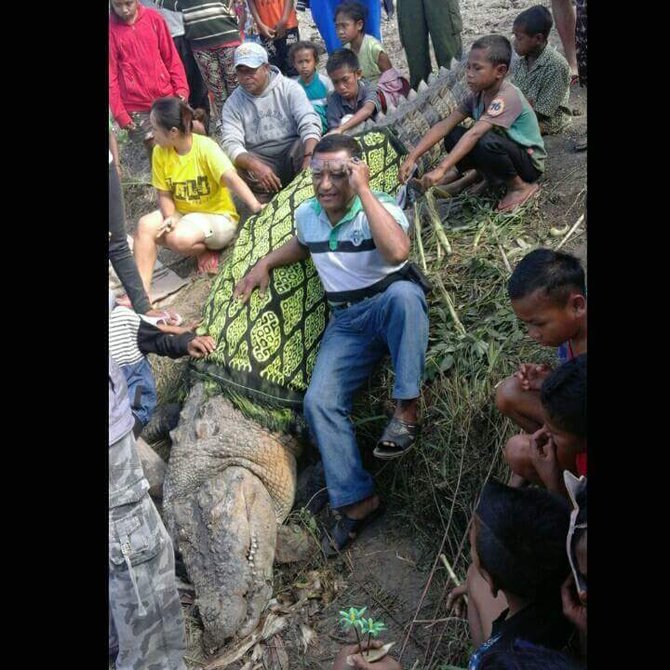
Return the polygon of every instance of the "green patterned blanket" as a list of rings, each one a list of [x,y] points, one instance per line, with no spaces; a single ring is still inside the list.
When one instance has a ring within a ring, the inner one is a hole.
[[[234,286],[260,258],[285,243],[295,233],[294,212],[301,203],[314,195],[310,173],[306,171],[301,173],[270,202],[259,215],[252,216],[243,224],[232,252],[220,269],[204,307],[204,326],[198,331],[211,335],[217,342],[216,351],[205,360],[192,361],[192,367],[197,375],[216,382],[227,395],[239,398],[247,398],[267,408],[300,408],[315,360],[320,340],[328,319],[328,308],[323,289],[311,260],[275,269],[264,298],[255,290],[246,304],[232,298]],[[398,169],[406,149],[387,131],[374,130],[357,137],[370,170],[370,184],[373,189],[394,195],[399,188]]]

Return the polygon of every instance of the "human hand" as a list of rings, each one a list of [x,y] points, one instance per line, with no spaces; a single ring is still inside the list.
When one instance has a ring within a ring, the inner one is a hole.
[[[281,182],[278,176],[274,172],[271,167],[259,160],[257,160],[250,171],[260,184],[268,191],[279,191],[281,188]]]
[[[352,667],[346,663],[347,656],[351,656],[355,667],[364,670],[401,670],[401,667],[397,661],[388,655],[373,664],[366,661],[361,655],[361,647],[357,644],[352,644],[342,648],[334,661],[333,670],[347,670]],[[364,649],[380,649],[384,644],[378,640],[371,640],[368,648],[366,641],[362,644]]]
[[[276,37],[276,33],[275,29],[269,27],[262,23],[259,23],[258,26],[259,33],[264,37],[271,40]]]
[[[188,343],[187,348],[189,355],[195,358],[202,358],[212,353],[216,348],[216,343],[213,337],[206,335],[201,335],[196,337]]]
[[[270,276],[267,268],[262,259],[234,286],[233,299],[239,299],[244,303],[248,300],[254,288],[259,287],[260,296],[263,297],[270,281]]]
[[[131,120],[129,123],[124,126],[124,130],[125,129],[129,131],[135,131],[137,130],[137,126],[134,121]]]
[[[287,30],[287,19],[280,19],[275,26],[275,36],[278,38],[282,38],[286,36]]]
[[[158,239],[164,235],[173,231],[178,219],[172,215],[165,218],[156,233],[155,238]]]
[[[349,175],[349,181],[350,185],[356,194],[360,195],[361,191],[369,189],[369,167],[365,162],[358,158],[352,158],[348,161]]]
[[[518,371],[514,375],[519,381],[523,391],[535,390],[539,391],[544,381],[551,371],[551,369],[548,365],[544,364],[537,365],[533,364],[524,363],[519,366]]]
[[[434,169],[427,173],[419,180],[417,180],[421,188],[424,192],[433,186],[437,184],[444,178],[446,171],[440,164]]]
[[[581,632],[586,636],[587,630],[587,606],[579,599],[574,577],[571,573],[561,586],[562,609],[564,616]]]
[[[446,604],[447,612],[453,611],[454,615],[460,618],[464,618],[466,616],[467,608],[467,604],[465,599],[467,592],[467,584],[461,584],[450,591],[447,597]]]
[[[338,127],[328,131],[324,136],[325,137],[329,135],[337,134],[341,134],[343,131]]]
[[[253,214],[257,214],[260,213],[267,203],[262,203],[256,199],[255,198],[255,203],[251,208]]]
[[[531,462],[546,488],[553,491],[558,491],[561,487],[561,471],[557,461],[556,450],[556,446],[551,435],[543,427],[531,435],[529,439]]]
[[[399,169],[399,181],[404,184],[409,178],[413,172],[416,168],[416,159],[413,154],[409,154],[404,160],[401,165]]]

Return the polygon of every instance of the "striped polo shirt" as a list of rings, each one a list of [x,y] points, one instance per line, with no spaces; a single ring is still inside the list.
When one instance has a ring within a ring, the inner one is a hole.
[[[353,302],[374,294],[376,285],[380,284],[388,275],[401,269],[408,261],[393,265],[387,263],[377,249],[360,198],[356,196],[347,212],[337,224],[332,225],[315,196],[300,205],[295,214],[297,238],[301,245],[308,248],[325,290],[328,301],[333,305],[344,302]],[[374,191],[375,196],[407,234],[410,225],[403,212],[388,194]]]

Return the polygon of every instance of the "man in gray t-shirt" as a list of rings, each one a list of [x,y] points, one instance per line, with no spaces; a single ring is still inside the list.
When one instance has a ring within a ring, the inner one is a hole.
[[[276,66],[269,65],[267,52],[258,44],[246,42],[235,49],[234,64],[240,84],[225,102],[222,115],[222,147],[260,202],[267,202],[278,191],[289,183],[301,169],[305,169],[322,132],[320,118],[308,99],[304,89],[296,82],[283,76]]]

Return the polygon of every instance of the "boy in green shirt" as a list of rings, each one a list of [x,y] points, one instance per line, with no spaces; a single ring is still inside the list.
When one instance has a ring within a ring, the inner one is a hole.
[[[513,23],[514,49],[520,57],[512,65],[511,77],[513,82],[523,92],[537,116],[542,134],[554,134],[562,132],[572,122],[569,107],[570,68],[566,59],[552,47],[548,45],[548,38],[553,22],[550,12],[544,6],[536,5],[519,14]]]
[[[508,39],[499,35],[489,35],[475,41],[468,56],[467,69],[467,83],[471,92],[447,118],[437,123],[408,155],[400,169],[400,179],[403,183],[411,176],[418,158],[442,139],[449,154],[436,168],[424,175],[420,182],[424,190],[439,183],[449,183],[459,178],[464,170],[474,168],[491,184],[505,183],[508,192],[497,205],[498,212],[512,212],[540,191],[537,181],[543,172],[546,153],[536,116],[522,92],[517,87],[505,80],[511,60],[511,45]],[[468,117],[476,121],[469,130],[457,126]]]

